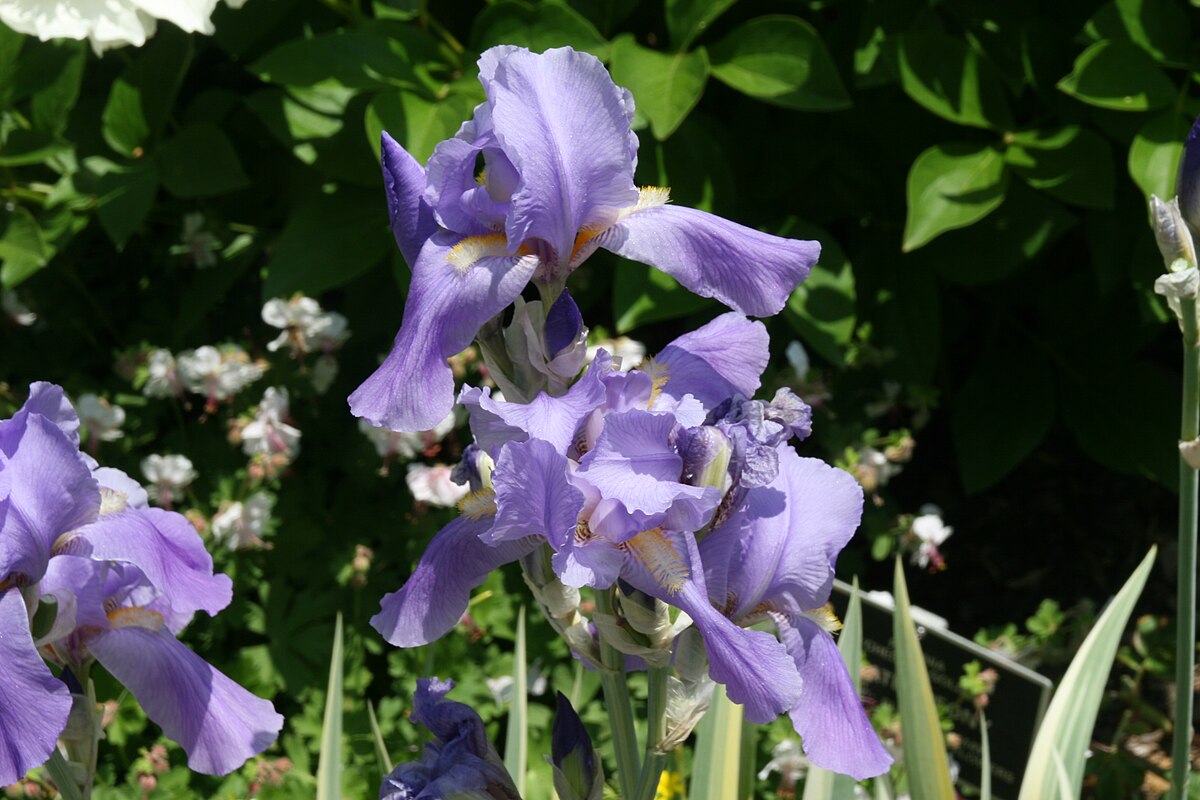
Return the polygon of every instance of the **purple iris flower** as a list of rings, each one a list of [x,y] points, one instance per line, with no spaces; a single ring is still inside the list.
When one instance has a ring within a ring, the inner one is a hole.
[[[819,257],[818,243],[771,236],[695,209],[668,205],[669,189],[636,187],[633,181],[638,141],[631,128],[635,107],[630,92],[615,85],[598,59],[566,47],[535,54],[522,48],[501,45],[484,52],[478,64],[486,99],[454,137],[439,144],[424,169],[385,132],[382,142],[383,172],[393,230],[400,249],[413,272],[401,328],[388,359],[348,398],[353,414],[395,430],[428,430],[446,415],[453,403],[453,378],[445,360],[466,347],[484,324],[508,307],[533,280],[555,299],[569,274],[599,247],[661,269],[694,293],[713,298],[746,315],[776,314]]]
[[[0,785],[11,783],[48,758],[71,708],[68,688],[53,676],[42,657],[78,673],[96,659],[136,694],[149,716],[186,749],[193,770],[224,775],[274,741],[283,721],[268,701],[255,697],[203,661],[174,638],[199,609],[214,615],[231,601],[230,578],[213,574],[213,563],[196,532],[180,514],[147,507],[145,489],[118,470],[101,467],[79,449],[78,418],[59,386],[35,382],[26,405],[10,419],[0,421],[0,663],[7,665],[0,673]],[[39,606],[53,602],[55,612],[48,631],[30,629]]]
[[[418,679],[412,718],[431,732],[436,740],[427,744],[421,761],[401,764],[385,778],[380,791],[380,800],[520,800],[516,789],[495,749],[488,739],[481,719],[470,706],[447,699],[447,695],[454,686],[453,680]]]
[[[463,515],[437,535],[407,585],[385,598],[373,623],[394,645],[420,645],[448,631],[466,607],[469,593],[494,568],[547,543],[553,551],[552,565],[564,585],[606,588],[620,581],[685,611],[704,639],[711,677],[726,686],[728,697],[744,706],[747,720],[763,723],[789,712],[815,763],[860,777],[882,773],[890,761],[866,719],[830,635],[817,625],[831,585],[833,560],[857,527],[863,498],[852,477],[810,459],[800,459],[786,442],[810,431],[810,410],[787,390],[768,402],[751,400],[768,357],[767,333],[762,325],[732,312],[673,342],[644,368],[626,373],[612,371],[610,359],[601,356],[566,394],[521,405],[494,400],[487,390],[464,389],[461,399],[468,409],[477,445],[495,461],[490,483],[464,500]],[[775,622],[784,640],[747,626],[767,618]],[[821,482],[796,479],[797,465],[821,472]],[[743,605],[730,606],[730,586]]]

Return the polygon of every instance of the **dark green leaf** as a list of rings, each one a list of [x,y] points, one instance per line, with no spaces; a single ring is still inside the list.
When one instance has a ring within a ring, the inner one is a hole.
[[[157,138],[168,116],[193,53],[192,38],[175,28],[165,26],[152,41],[140,50],[135,60],[112,85],[102,116],[104,139],[114,150],[128,156],[139,157],[150,142]]]
[[[1051,428],[1055,413],[1053,375],[1050,365],[1036,351],[1005,348],[985,353],[953,402],[951,424],[960,477],[968,494],[974,494],[994,484],[1013,470],[1041,443]]]
[[[642,264],[621,260],[615,272],[613,303],[617,334],[624,334],[643,324],[686,316],[708,306],[715,306],[714,301],[691,294],[668,275]]]
[[[975,285],[999,280],[1031,264],[1035,258],[1076,224],[1076,218],[1060,204],[1018,183],[1010,186],[1004,203],[994,212],[968,228],[949,232],[923,247],[920,254],[925,261],[936,266],[940,274],[950,282],[966,285]]]
[[[298,291],[314,296],[347,283],[379,262],[394,246],[387,218],[386,207],[378,191],[344,189],[335,193],[322,195],[293,215],[282,232],[268,266],[263,291],[266,298],[287,296]]]
[[[1101,7],[1085,26],[1085,33],[1094,40],[1107,39],[1125,41],[1137,45],[1159,62],[1186,62],[1189,37],[1189,18],[1181,3],[1176,0],[1117,0]]]
[[[84,42],[59,39],[48,42],[31,42],[31,46],[24,49],[18,62],[12,88],[14,101],[32,98],[32,122],[35,129],[61,135],[68,116],[78,97],[86,54]]]
[[[508,44],[526,47],[535,52],[542,52],[546,49],[568,45],[577,50],[588,52],[604,60],[608,58],[608,43],[590,22],[564,3],[547,0],[536,4],[519,0],[502,0],[484,8],[478,15],[472,28],[472,40],[480,52],[494,45]]]
[[[1185,139],[1190,129],[1190,120],[1174,109],[1169,109],[1152,118],[1139,130],[1130,147],[1128,158],[1129,174],[1149,201],[1149,195],[1153,194],[1165,199],[1175,195],[1175,184]]]
[[[855,281],[851,265],[839,243],[826,231],[810,226],[799,226],[788,231],[789,237],[817,239],[822,245],[821,260],[813,269],[808,278],[795,289],[787,303],[785,317],[805,342],[830,363],[840,366],[844,365],[845,355],[844,348],[851,341],[856,321]]]
[[[314,110],[294,99],[285,90],[272,87],[258,92],[246,99],[246,104],[281,143],[290,148],[301,142],[327,138],[337,133],[343,126],[342,118]]]
[[[98,185],[98,215],[102,226],[118,249],[123,248],[125,243],[141,224],[152,207],[159,184],[158,165],[153,159],[146,159],[125,167],[114,166],[100,177]]]
[[[900,37],[898,50],[901,85],[909,97],[933,113],[958,124],[1001,130],[1011,129],[1013,123],[1002,78],[994,66],[961,38],[929,31],[907,33]]]
[[[1076,58],[1072,72],[1058,82],[1058,89],[1083,102],[1103,108],[1126,111],[1143,111],[1164,106],[1173,101],[1176,91],[1174,85],[1145,51],[1127,42],[1105,40],[1093,44]]]
[[[674,132],[699,101],[708,78],[709,66],[707,55],[703,48],[689,53],[666,54],[639,46],[631,34],[626,34],[611,42],[611,74],[616,83],[629,89],[634,95],[638,114],[649,120],[654,137],[664,141]]]
[[[783,107],[804,110],[834,110],[849,107],[851,103],[827,48],[815,29],[805,20],[793,16],[771,15],[756,18],[738,27],[710,48],[712,74],[721,81],[748,95]]]
[[[437,47],[416,28],[397,23],[380,21],[364,24],[356,28],[315,35],[309,38],[291,40],[275,48],[250,66],[250,70],[266,81],[291,86],[313,86],[328,80],[346,87],[360,89],[401,86],[416,87],[419,83],[416,67],[438,59]]]
[[[1017,134],[1004,154],[1008,164],[1030,185],[1068,203],[1091,208],[1111,208],[1113,204],[1114,174],[1111,149],[1105,140],[1093,131],[1075,126],[1066,126],[1061,128]]]
[[[0,107],[6,106],[11,100],[18,63],[18,57],[26,40],[25,35],[16,32],[0,21]]]
[[[907,184],[908,210],[904,234],[903,249],[908,252],[920,247],[946,231],[971,225],[995,210],[1004,199],[1007,182],[1007,173],[1002,154],[993,147],[974,143],[952,142],[930,148],[919,155],[909,172]]]
[[[734,4],[737,0],[665,0],[666,21],[671,43],[675,49],[681,52],[714,21]]]
[[[4,211],[0,216],[0,283],[5,289],[11,289],[47,264],[50,254],[44,235],[35,217],[25,208],[17,206],[10,211]]]
[[[1180,388],[1178,377],[1157,366],[1142,362],[1116,364],[1106,361],[1091,368],[1076,367],[1060,372],[1061,409],[1066,423],[1081,449],[1095,460],[1120,472],[1144,476],[1172,488],[1177,485],[1179,456],[1173,444],[1177,440]]]
[[[225,193],[245,187],[248,182],[233,145],[221,129],[210,123],[196,123],[185,127],[163,145],[160,154],[161,177],[164,187],[176,197],[185,198],[208,197]]]
[[[473,102],[463,95],[453,94],[441,101],[431,102],[411,91],[381,92],[372,99],[365,116],[365,125],[370,147],[379,156],[380,133],[385,130],[395,138],[422,164],[426,161],[438,143],[453,136],[463,121],[472,115]]]
[[[10,132],[0,145],[0,166],[20,166],[41,163],[55,155],[71,149],[71,145],[49,132],[15,129]]]

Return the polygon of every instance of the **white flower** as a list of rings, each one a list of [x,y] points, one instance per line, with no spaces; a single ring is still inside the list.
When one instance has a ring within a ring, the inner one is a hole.
[[[114,405],[94,394],[89,393],[80,396],[74,404],[81,424],[88,429],[89,437],[93,440],[112,441],[120,438],[124,435],[120,428],[125,420],[125,412],[120,406]]]
[[[315,299],[299,294],[287,300],[277,298],[267,301],[261,313],[264,322],[283,331],[266,347],[273,352],[288,345],[295,356],[314,351],[329,353],[341,346],[349,336],[348,323],[344,316],[335,312],[325,312]]]
[[[33,312],[23,303],[14,291],[2,290],[0,294],[0,305],[6,317],[13,323],[19,326],[26,327],[31,326],[37,319],[37,314]]]
[[[182,243],[184,250],[197,268],[208,268],[214,266],[219,262],[215,251],[220,247],[220,240],[211,232],[205,229],[205,219],[203,214],[195,212],[184,215],[183,220]]]
[[[168,397],[181,395],[183,388],[178,372],[175,358],[167,349],[154,349],[149,355],[147,363],[148,377],[143,389],[144,394],[151,397]]]
[[[912,555],[911,562],[925,568],[931,564],[940,569],[944,564],[938,547],[953,534],[953,528],[945,525],[938,507],[928,504],[921,507],[921,514],[912,521],[910,532],[920,542],[917,551]]]
[[[317,393],[323,395],[328,391],[338,372],[338,364],[336,358],[324,353],[315,360],[310,376],[310,381]]]
[[[56,38],[89,39],[97,55],[109,48],[129,45],[141,46],[155,32],[157,19],[166,19],[185,31],[212,34],[214,29],[211,19],[217,0],[4,0],[0,5],[0,20],[18,32],[34,35],[43,40]],[[236,9],[239,3],[228,3]]]
[[[599,349],[606,349],[614,358],[614,365],[622,371],[628,371],[639,366],[645,358],[647,353],[646,346],[641,342],[624,336],[601,340],[588,347],[586,359],[589,364],[593,361]]]
[[[800,380],[804,380],[811,368],[811,360],[805,348],[799,340],[794,340],[787,345],[785,353],[789,363],[796,375]]]
[[[168,509],[198,475],[190,459],[183,455],[161,455],[155,454],[147,457],[141,463],[142,472],[150,484],[147,490],[150,498],[155,500]]]
[[[212,530],[214,538],[232,550],[264,546],[262,538],[276,498],[265,492],[259,491],[249,497],[245,502],[235,502],[222,509],[212,520]]]
[[[384,459],[395,458],[406,460],[414,458],[439,442],[454,429],[457,421],[452,410],[434,429],[420,432],[395,432],[383,427],[373,426],[364,419],[359,419],[359,428],[373,444],[379,456]]]
[[[443,507],[453,507],[469,492],[468,487],[454,483],[451,478],[452,467],[444,464],[427,465],[413,462],[407,466],[406,481],[410,491],[415,500]]]
[[[289,396],[286,388],[270,387],[265,392],[262,400],[256,409],[254,419],[245,426],[241,432],[244,453],[251,456],[281,454],[289,461],[293,460],[298,453],[301,434],[299,430],[285,422],[289,412]]]
[[[761,780],[766,780],[772,772],[778,772],[786,785],[792,786],[807,770],[809,763],[803,753],[799,740],[789,738],[778,743],[772,750],[772,758],[756,776]]]
[[[220,347],[206,346],[180,353],[176,361],[179,378],[188,390],[206,397],[209,403],[225,400],[262,376],[263,368],[252,361],[242,348],[231,343]]]

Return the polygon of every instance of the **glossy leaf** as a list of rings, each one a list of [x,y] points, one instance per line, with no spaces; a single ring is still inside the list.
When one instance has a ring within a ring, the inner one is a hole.
[[[622,260],[618,263],[614,281],[613,304],[617,334],[627,333],[639,326],[653,322],[682,317],[709,306],[715,309],[719,306],[714,301],[694,295],[681,287],[675,280],[665,273],[638,263]]]
[[[250,65],[249,69],[265,81],[290,86],[312,86],[326,82],[333,82],[344,87],[360,89],[402,86],[413,87],[420,85],[414,66],[438,60],[439,56],[433,41],[409,26],[389,21],[369,21],[357,27],[286,41]]]
[[[506,44],[526,47],[535,52],[542,52],[551,47],[569,46],[595,55],[603,60],[607,59],[609,45],[592,24],[567,4],[553,0],[544,0],[536,4],[522,0],[502,0],[485,7],[475,19],[472,29],[472,37],[477,51],[481,52],[492,46]]]
[[[1175,194],[1175,185],[1183,150],[1183,144],[1190,128],[1190,121],[1175,109],[1168,109],[1148,120],[1137,133],[1129,149],[1128,160],[1129,174],[1148,200],[1152,193],[1166,200]]]
[[[748,95],[785,108],[816,111],[836,110],[849,107],[851,103],[827,48],[814,27],[799,17],[780,15],[767,15],[750,20],[729,33],[709,49],[714,77]]]
[[[667,27],[673,47],[679,51],[685,50],[697,36],[701,35],[717,18],[735,4],[736,0],[665,0],[665,10]]]
[[[901,37],[898,44],[899,70],[902,87],[909,97],[930,111],[952,122],[964,125],[1002,130],[1012,127],[1012,120],[1003,80],[992,64],[960,38],[933,32],[908,32]]]
[[[366,111],[365,126],[371,149],[379,157],[380,133],[385,130],[395,138],[421,163],[425,163],[438,143],[454,135],[463,121],[471,116],[473,108],[472,100],[462,95],[452,94],[441,100],[432,102],[415,93],[407,91],[380,92],[371,101]]]
[[[675,131],[699,101],[705,87],[710,69],[706,51],[702,48],[691,52],[668,54],[646,48],[638,44],[632,35],[626,34],[612,41],[610,69],[614,82],[629,89],[634,95],[638,114],[648,120],[654,137],[664,141]]]
[[[1019,800],[1040,800],[1069,792],[1068,797],[1078,797],[1083,778],[1086,754],[1109,675],[1128,620],[1143,589],[1156,555],[1156,548],[1152,548],[1097,621],[1072,660],[1055,693],[1038,730],[1023,778]]]
[[[0,285],[7,289],[11,289],[47,264],[50,254],[45,238],[36,218],[25,208],[17,206],[10,211],[0,211]]]
[[[121,249],[145,219],[154,203],[160,181],[158,165],[154,160],[148,159],[123,167],[115,165],[101,176],[98,183],[99,195],[97,199],[100,223],[116,246]]]
[[[86,51],[83,42],[57,40],[51,45],[42,45],[52,48],[53,63],[48,65],[39,64],[35,67],[39,72],[38,85],[32,94],[32,120],[34,128],[60,135],[66,126],[68,116],[79,96],[86,58]]]
[[[342,796],[342,742],[344,687],[343,625],[341,613],[337,613],[321,735],[321,741],[316,782],[316,800],[340,800]]]
[[[1085,33],[1096,40],[1110,39],[1127,41],[1138,46],[1159,62],[1177,62],[1186,60],[1189,40],[1189,20],[1183,4],[1170,0],[1115,0],[1104,5],[1094,14],[1085,27]]]
[[[162,130],[191,61],[193,50],[193,39],[174,28],[167,27],[138,52],[135,60],[112,85],[102,116],[102,127],[105,140],[116,151],[126,156],[139,157],[150,143]]]
[[[1054,380],[1050,365],[1041,356],[1014,349],[999,349],[983,354],[975,370],[955,397],[952,406],[951,427],[961,480],[968,494],[974,494],[996,483],[1024,461],[1047,436],[1055,418]],[[1000,423],[1019,407],[1021,420],[1019,426]]]
[[[1111,149],[1105,139],[1093,131],[1075,125],[1017,134],[1005,153],[1006,160],[1016,173],[1031,186],[1070,204],[1091,208],[1112,208],[1114,192],[1114,169]]]
[[[910,604],[902,564],[898,557],[895,562],[894,581],[895,611],[893,617],[893,630],[895,654],[895,682],[904,746],[904,762],[910,795],[928,800],[953,800],[956,796],[951,780],[943,733],[916,628],[911,616]]]
[[[1146,52],[1131,43],[1105,40],[1093,44],[1076,58],[1072,72],[1058,82],[1058,89],[1085,103],[1106,109],[1126,111],[1143,111],[1165,106],[1173,100],[1176,92],[1174,85]]]
[[[787,303],[785,317],[806,343],[827,360],[836,365],[844,365],[845,349],[852,339],[857,317],[856,312],[855,278],[849,261],[839,243],[827,232],[806,226],[788,231],[787,235],[796,238],[814,239],[822,243],[821,261],[813,268],[808,278],[794,290]]]
[[[1007,172],[1002,154],[993,147],[970,143],[952,142],[926,149],[916,160],[909,173],[907,187],[908,210],[904,233],[903,250],[910,251],[922,246],[943,232],[971,225],[995,210],[1004,199],[1007,182]]]

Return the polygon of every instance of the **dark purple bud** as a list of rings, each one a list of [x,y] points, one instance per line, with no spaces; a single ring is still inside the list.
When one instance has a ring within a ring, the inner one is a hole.
[[[1180,211],[1194,235],[1200,232],[1200,117],[1192,127],[1185,141],[1177,178],[1176,189]]]
[[[575,342],[583,330],[583,321],[579,309],[565,288],[547,313],[544,332],[547,358],[552,359]]]
[[[551,758],[555,774],[555,788],[561,800],[599,800],[603,791],[603,776],[599,760],[587,731],[568,699],[560,691],[557,695],[557,708],[553,725],[551,745]]]

